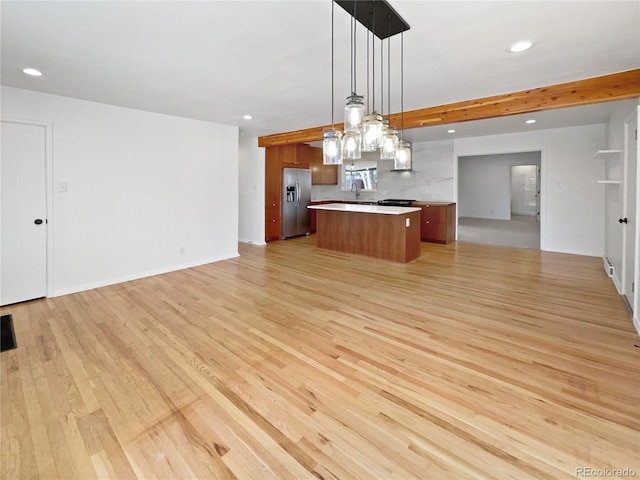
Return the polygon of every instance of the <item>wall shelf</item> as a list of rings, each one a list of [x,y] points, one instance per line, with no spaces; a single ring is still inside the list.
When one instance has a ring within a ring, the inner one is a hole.
[[[619,156],[621,152],[621,150],[599,150],[594,154],[593,159],[602,159],[606,160],[610,159],[619,158]]]
[[[618,180],[598,180],[597,183],[599,184],[603,184],[620,185],[622,181]]]

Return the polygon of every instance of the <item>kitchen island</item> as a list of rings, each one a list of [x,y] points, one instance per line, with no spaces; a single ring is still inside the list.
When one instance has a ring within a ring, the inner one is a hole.
[[[421,208],[355,204],[330,203],[307,207],[316,211],[316,231],[317,247],[362,255],[398,262],[407,263],[420,256],[420,216]]]

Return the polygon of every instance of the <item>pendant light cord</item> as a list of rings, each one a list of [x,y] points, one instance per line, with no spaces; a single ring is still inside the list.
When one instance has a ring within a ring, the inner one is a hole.
[[[401,138],[403,141],[404,123],[404,32],[401,32],[401,129]]]
[[[381,75],[380,73],[381,82],[380,80],[381,96],[381,109],[380,114],[383,115],[384,109],[384,50],[383,45],[384,41],[385,40],[381,39],[380,52],[381,58],[380,63],[380,67]]]
[[[388,35],[387,39],[388,61],[388,65],[387,63],[388,69],[387,81],[388,89],[388,112],[389,126],[391,126],[391,110],[390,105],[391,89],[390,80],[391,76],[390,59],[390,40],[391,36],[390,27],[390,16],[388,16]]]
[[[373,71],[372,78],[372,102],[373,110],[374,112],[376,107],[375,102],[375,10],[376,12],[375,6],[375,2],[372,2],[373,8],[373,14],[372,18],[373,22],[373,27],[372,34],[373,32],[372,47],[372,73]]]
[[[352,18],[352,82],[352,94],[356,96],[357,84],[357,25],[356,20],[357,4],[356,0],[354,0],[354,14]]]
[[[350,69],[350,80],[351,94],[353,95],[355,94],[354,83],[354,25],[354,21],[355,21],[354,17],[351,17],[350,26],[350,62],[351,60]]]
[[[332,5],[331,12],[331,114],[332,130],[334,127],[334,81],[334,3],[336,3],[332,0],[331,5]]]
[[[369,61],[370,57],[370,38],[371,32],[367,30],[367,37],[366,60],[366,87],[367,109],[368,114],[371,112],[370,93],[370,65]]]

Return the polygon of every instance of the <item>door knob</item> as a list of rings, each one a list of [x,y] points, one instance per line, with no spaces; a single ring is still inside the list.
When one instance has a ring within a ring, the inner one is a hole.
[[[43,220],[41,219],[37,219],[33,222],[37,225],[39,225],[43,223]]]
[[[628,219],[625,217],[626,218],[621,218],[617,221],[622,224],[623,223],[627,224],[628,223]]]

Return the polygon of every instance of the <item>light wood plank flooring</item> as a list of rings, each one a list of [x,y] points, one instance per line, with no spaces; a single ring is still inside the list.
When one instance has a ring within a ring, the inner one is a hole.
[[[580,468],[632,468],[640,477],[640,342],[625,308],[597,258],[459,243],[447,245],[422,244],[421,258],[406,265],[316,249],[314,236],[258,246],[240,245],[240,258],[53,299],[35,301],[2,309],[13,314],[19,348],[1,353],[1,478],[6,479],[53,478],[184,479],[559,479],[580,477]]]

